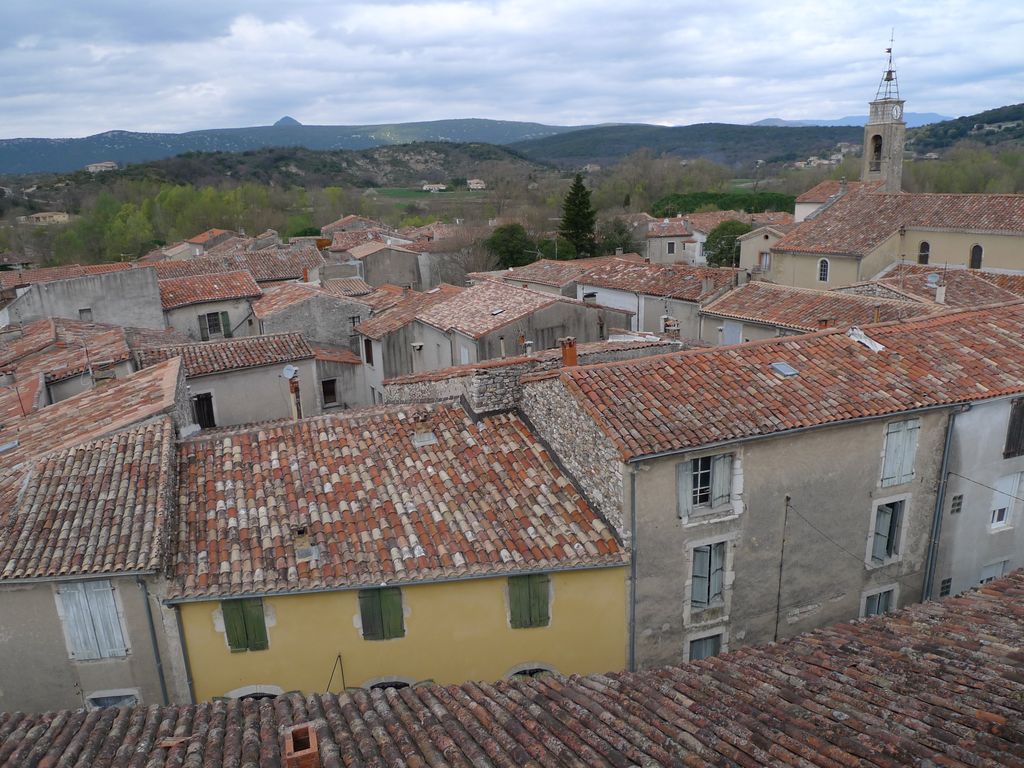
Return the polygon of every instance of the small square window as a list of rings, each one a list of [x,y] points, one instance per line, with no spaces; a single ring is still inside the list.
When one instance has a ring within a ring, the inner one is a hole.
[[[951,500],[950,511],[951,515],[959,514],[962,512],[963,502],[963,494],[958,494],[953,496]]]
[[[942,597],[948,596],[951,594],[951,590],[952,578],[946,578],[941,581],[940,586],[939,596]]]
[[[1002,576],[1007,572],[1009,561],[1003,560],[984,567],[979,582],[981,584],[986,584]]]
[[[716,634],[708,637],[692,640],[689,647],[689,661],[696,661],[718,655],[721,651],[722,638],[722,634]]]
[[[671,255],[675,254],[675,249],[676,243],[673,241],[669,241],[667,244],[667,255]]]
[[[79,320],[85,322],[92,322],[93,316],[91,308],[80,308],[78,311],[79,316]]]
[[[894,589],[888,589],[877,593],[869,595],[865,597],[864,616],[869,617],[889,612],[895,608],[895,593]]]
[[[323,401],[325,405],[332,405],[337,404],[336,378],[321,381],[321,386],[323,397]]]

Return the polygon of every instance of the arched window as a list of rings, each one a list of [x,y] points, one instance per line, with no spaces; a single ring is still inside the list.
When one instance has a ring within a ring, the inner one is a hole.
[[[918,257],[918,263],[926,266],[929,262],[930,252],[930,243],[926,241],[922,241],[919,246]]]
[[[983,257],[983,248],[979,243],[972,246],[970,254],[970,269],[981,269]]]
[[[828,259],[820,259],[818,263],[818,282],[828,282],[830,265]]]
[[[871,152],[870,171],[879,171],[881,167],[882,153],[882,138],[879,134],[872,137],[871,144]]]

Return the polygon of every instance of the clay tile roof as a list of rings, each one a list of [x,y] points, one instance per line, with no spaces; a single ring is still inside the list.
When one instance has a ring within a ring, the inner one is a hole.
[[[723,222],[736,220],[754,226],[773,225],[785,225],[793,222],[793,214],[786,212],[771,212],[749,213],[740,211],[728,210],[685,214],[671,218],[652,221],[648,226],[647,237],[687,237],[696,231],[708,233]]]
[[[311,299],[324,298],[329,302],[336,303],[339,298],[361,303],[358,299],[354,300],[347,296],[334,293],[309,284],[290,282],[284,282],[275,284],[265,284],[262,288],[263,294],[252,306],[254,315],[260,319],[266,319],[278,312]]]
[[[579,283],[585,286],[591,286],[697,302],[705,299],[734,284],[738,270],[729,268],[696,267],[685,265],[668,265],[626,261],[616,259],[590,270],[580,278]]]
[[[361,365],[362,361],[359,356],[354,353],[348,348],[316,342],[307,342],[312,350],[317,361],[355,365]]]
[[[936,297],[936,284],[929,282],[929,278],[936,275],[940,278],[939,282],[946,287],[944,304],[951,307],[973,307],[1009,301],[1024,296],[1024,275],[1010,275],[965,269],[946,269],[941,266],[932,266],[913,264],[898,264],[872,283],[912,296],[921,301],[934,302]]]
[[[579,280],[587,271],[617,259],[643,262],[642,258],[635,254],[624,254],[616,256],[608,256],[569,260],[540,259],[524,266],[512,268],[499,273],[482,273],[479,277],[496,277],[509,282],[529,282],[558,287],[562,287]]]
[[[750,438],[799,428],[1024,392],[1024,337],[1019,332],[1024,319],[1024,301],[976,310],[954,312],[865,328],[866,334],[887,348],[875,353],[840,330],[679,353],[631,361],[560,370],[558,377],[626,460],[661,452],[682,451],[704,445]],[[797,370],[796,376],[784,377],[770,367],[775,362],[785,362]]]
[[[442,283],[437,287],[426,292],[418,292],[398,288],[397,292],[388,288],[379,289],[380,293],[373,294],[360,298],[376,308],[378,312],[357,326],[356,330],[365,336],[375,339],[380,339],[387,334],[397,330],[414,320],[421,311],[452,298],[467,289]]]
[[[158,570],[164,560],[164,524],[171,519],[168,501],[174,489],[174,424],[169,416],[163,416],[93,441],[54,450],[21,466],[21,487],[13,506],[0,505],[0,580]]]
[[[384,242],[375,241],[368,242],[349,248],[348,251],[352,258],[361,260],[381,251],[388,250],[404,253],[414,253],[416,252],[396,243],[390,244]]]
[[[821,629],[770,645],[749,647],[697,662],[642,671],[566,677],[559,676],[323,694],[288,693],[273,700],[240,699],[188,705],[0,714],[0,756],[10,766],[79,765],[224,768],[242,765],[283,766],[283,733],[300,724],[316,729],[322,766],[544,766],[562,768],[585,766],[1020,766],[1024,761],[1020,703],[1024,698],[1019,649],[1024,645],[1024,575],[1018,572],[960,596],[924,603],[893,613]]]
[[[348,251],[353,248],[367,243],[382,242],[388,239],[392,239],[397,243],[407,243],[408,239],[379,227],[349,231],[334,231],[332,237],[332,241],[327,250],[335,253]]]
[[[649,238],[662,237],[683,237],[690,238],[692,234],[683,217],[678,216],[666,219],[660,219],[650,222],[645,236]]]
[[[371,293],[376,289],[360,277],[350,277],[348,278],[336,278],[323,281],[321,286],[324,291],[342,297],[361,297]]]
[[[773,249],[779,251],[860,257],[874,250],[889,238],[896,236],[901,226],[908,229],[945,230],[969,230],[1002,234],[1024,234],[1024,195],[968,194],[882,194],[867,185],[847,193],[814,217],[807,219],[777,242]]]
[[[210,241],[210,240],[225,234],[228,234],[228,230],[212,228],[186,240],[186,242],[200,245]]]
[[[125,328],[118,326],[90,323],[69,319],[53,318],[34,321],[18,326],[9,326],[0,336],[0,371],[14,373],[17,380],[43,375],[47,383],[64,380],[91,370],[103,370],[130,359],[130,350]]]
[[[863,182],[843,182],[839,180],[826,180],[819,183],[796,198],[796,203],[823,203],[827,202],[842,191],[849,191],[858,190],[863,186]]]
[[[9,290],[35,284],[124,270],[135,268],[135,264],[128,262],[88,265],[68,265],[56,267],[46,267],[33,269],[0,271],[0,290]]]
[[[367,228],[381,228],[380,222],[364,217],[352,214],[342,217],[322,227],[321,230],[322,235],[326,237],[337,231],[343,230],[348,227],[358,224]]]
[[[250,273],[246,271],[227,272],[158,280],[162,306],[166,311],[185,306],[209,302],[257,297],[261,295],[261,291]]]
[[[495,574],[563,566],[622,565],[625,554],[608,526],[596,515],[516,415],[506,414],[474,422],[459,406],[439,405],[355,411],[183,441],[178,452],[181,498],[175,595],[185,597],[277,592]],[[296,569],[295,528],[304,527],[320,555],[299,573]],[[257,499],[278,499],[257,514],[240,514]]]
[[[316,247],[300,247],[292,249],[269,248],[257,251],[244,251],[220,255],[210,255],[187,259],[173,259],[150,264],[160,280],[181,277],[213,274],[243,270],[249,271],[256,282],[268,282],[304,279],[308,271],[321,267],[325,262]]]
[[[544,293],[507,284],[489,281],[484,281],[468,288],[454,296],[417,312],[416,319],[445,331],[455,330],[472,338],[479,338],[516,320],[560,301],[575,303],[554,294]]]
[[[785,286],[761,282],[750,282],[713,301],[701,309],[704,314],[777,326],[798,331],[811,331],[829,327],[844,327],[918,317],[935,312],[938,307],[915,302]]]
[[[277,365],[293,361],[312,358],[315,354],[300,333],[285,333],[272,335],[245,337],[203,342],[194,342],[182,345],[146,348],[138,352],[140,364],[145,367],[177,357],[182,357],[187,377],[201,376],[225,371],[264,366]]]

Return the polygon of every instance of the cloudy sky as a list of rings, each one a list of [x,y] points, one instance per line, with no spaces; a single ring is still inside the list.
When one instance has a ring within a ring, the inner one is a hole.
[[[877,86],[891,29],[895,28],[896,67],[908,111],[962,115],[1024,100],[1024,4],[1018,0],[702,0],[698,2],[605,2],[601,0],[375,0],[0,0],[0,138],[82,136],[107,130],[169,131],[270,124],[286,113],[307,124],[357,124],[476,117],[568,124],[639,122],[678,125],[709,121],[748,123],[765,117],[826,118],[863,113]]]

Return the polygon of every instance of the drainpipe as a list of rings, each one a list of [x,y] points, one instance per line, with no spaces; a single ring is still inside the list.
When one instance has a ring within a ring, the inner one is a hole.
[[[637,556],[636,496],[636,467],[631,465],[630,470],[630,591],[628,641],[628,669],[632,672],[636,672],[636,630]]]
[[[164,706],[169,705],[169,700],[161,653],[160,653],[157,634],[154,620],[148,587],[142,576],[136,576],[137,583],[142,593],[145,604],[151,642],[161,690],[162,702]]]
[[[186,644],[180,606],[174,604],[173,609],[175,614],[179,644],[183,657],[190,705],[196,703],[193,679],[188,649]]]
[[[936,496],[936,501],[926,562],[922,600],[926,601],[932,599],[934,574],[937,566],[938,549],[940,538],[945,495],[947,490],[949,456],[956,416],[960,413],[970,410],[970,404],[966,404],[951,411],[947,426],[940,472],[940,481]]]

